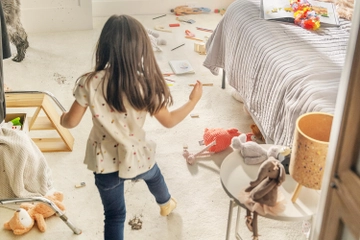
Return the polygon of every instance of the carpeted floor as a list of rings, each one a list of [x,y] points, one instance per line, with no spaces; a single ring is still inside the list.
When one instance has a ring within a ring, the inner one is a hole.
[[[182,123],[171,129],[165,129],[154,119],[149,118],[146,124],[147,136],[157,142],[157,161],[164,175],[172,195],[177,199],[178,205],[173,214],[167,217],[160,217],[159,208],[143,182],[127,182],[125,188],[127,211],[125,238],[132,240],[216,240],[225,239],[229,199],[220,183],[219,172],[222,160],[232,151],[232,147],[207,159],[199,160],[193,165],[188,165],[182,156],[183,145],[187,144],[190,151],[195,152],[203,148],[199,144],[205,128],[238,128],[240,132],[250,132],[251,119],[243,110],[243,105],[232,97],[231,88],[221,89],[221,76],[213,76],[202,64],[205,56],[194,52],[194,40],[184,39],[185,29],[191,30],[199,39],[210,35],[210,33],[197,31],[196,27],[214,29],[221,18],[220,14],[210,14],[206,15],[192,15],[188,17],[196,21],[194,24],[182,23],[176,28],[171,28],[172,32],[158,32],[161,38],[167,40],[167,45],[161,46],[162,52],[155,53],[162,72],[171,72],[168,61],[186,59],[190,61],[197,73],[187,75],[170,77],[175,81],[170,87],[175,101],[174,108],[186,102],[191,89],[187,84],[194,83],[197,79],[205,83],[213,83],[213,86],[204,87],[203,96],[193,113],[198,115],[198,118],[187,117]],[[73,101],[72,90],[76,78],[91,68],[93,50],[105,18],[96,18],[94,22],[94,29],[87,31],[28,34],[30,46],[23,62],[17,63],[9,59],[4,61],[5,82],[12,90],[25,90],[48,91],[54,94],[67,110]],[[91,118],[88,112],[81,124],[70,131],[75,139],[73,152],[48,153],[44,154],[51,168],[56,188],[64,193],[64,203],[69,220],[82,230],[82,235],[75,235],[58,217],[51,217],[46,221],[47,231],[43,234],[36,228],[22,236],[16,237],[12,232],[0,229],[0,239],[53,240],[53,239],[64,240],[72,239],[97,240],[103,238],[103,224],[102,205],[91,173],[83,163],[85,144],[91,125]],[[259,218],[260,239],[277,240],[300,240],[305,238],[301,231],[301,222],[289,223]],[[154,25],[161,25],[168,29],[168,24],[176,22],[174,15],[169,15],[152,21],[152,16],[136,16],[148,29],[154,29]],[[0,223],[2,224],[12,217],[15,206],[9,206],[13,209],[0,208]],[[244,239],[252,239],[251,234],[245,226],[243,212],[241,218],[241,234]],[[142,220],[142,229],[133,231],[128,221],[136,217]],[[81,182],[85,182],[87,186],[79,188],[74,187]],[[173,51],[171,49],[183,43],[185,45]],[[20,109],[8,109],[14,113]],[[13,55],[16,50],[12,45]],[[236,239],[232,233],[231,239]]]

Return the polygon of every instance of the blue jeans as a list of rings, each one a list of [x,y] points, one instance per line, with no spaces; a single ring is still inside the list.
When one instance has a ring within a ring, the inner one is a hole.
[[[94,173],[95,177],[95,184],[98,188],[104,209],[104,214],[105,218],[104,223],[104,240],[124,240],[124,224],[126,217],[126,208],[124,194],[124,180],[132,180],[143,179],[159,205],[167,203],[171,197],[163,176],[157,164],[156,163],[152,169],[132,179],[123,179],[119,177],[117,172],[106,174],[98,174]]]

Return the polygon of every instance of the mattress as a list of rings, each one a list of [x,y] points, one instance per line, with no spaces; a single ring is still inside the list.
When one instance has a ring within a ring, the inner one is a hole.
[[[227,9],[225,14],[210,37],[206,44],[207,54],[203,65],[211,71],[214,75],[218,75],[220,70],[225,69],[227,83],[237,90],[242,98],[253,119],[265,137],[266,142],[288,146],[292,145],[294,130],[297,118],[307,112],[324,112],[333,114],[337,95],[337,91],[345,58],[351,23],[341,18],[339,27],[322,27],[315,31],[306,30],[292,23],[265,20],[261,18],[259,8],[260,4],[259,0],[235,0]]]

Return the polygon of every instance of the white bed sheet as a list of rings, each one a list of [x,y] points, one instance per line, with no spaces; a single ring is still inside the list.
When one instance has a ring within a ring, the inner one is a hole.
[[[291,146],[296,120],[303,113],[316,111],[321,112],[334,113],[337,91],[345,58],[350,26],[350,21],[341,20],[341,27],[321,27],[316,31],[309,31],[290,23],[260,19],[259,0],[235,0],[227,9],[226,13],[209,39],[206,45],[207,49],[207,55],[203,65],[209,69],[214,75],[218,75],[220,69],[224,69],[228,83],[238,91],[255,122],[259,127],[265,137],[267,143],[272,143]]]

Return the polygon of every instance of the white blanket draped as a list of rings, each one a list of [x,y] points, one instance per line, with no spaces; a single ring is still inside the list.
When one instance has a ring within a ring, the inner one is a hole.
[[[11,198],[19,198],[37,196],[45,196],[48,192],[53,191],[53,185],[51,171],[47,164],[45,157],[28,135],[23,132],[0,127],[0,199]]]

